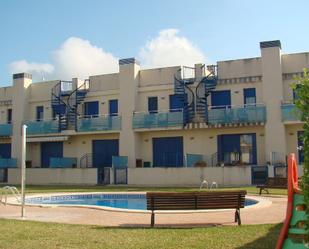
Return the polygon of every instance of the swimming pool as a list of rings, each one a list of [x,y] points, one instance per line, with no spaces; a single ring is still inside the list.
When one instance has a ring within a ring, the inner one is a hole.
[[[66,205],[73,206],[77,205],[86,206],[91,206],[108,207],[121,209],[138,210],[147,210],[146,199],[146,194],[100,194],[96,193],[94,194],[83,194],[61,195],[30,197],[25,200],[27,204],[46,205]],[[251,206],[258,203],[258,201],[252,199],[246,198],[245,206]]]

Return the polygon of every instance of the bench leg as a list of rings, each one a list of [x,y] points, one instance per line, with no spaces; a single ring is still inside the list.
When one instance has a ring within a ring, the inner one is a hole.
[[[151,227],[154,227],[155,221],[155,215],[153,211],[152,210],[151,217]]]
[[[238,225],[241,225],[240,210],[237,209],[235,212],[235,222],[238,222]]]

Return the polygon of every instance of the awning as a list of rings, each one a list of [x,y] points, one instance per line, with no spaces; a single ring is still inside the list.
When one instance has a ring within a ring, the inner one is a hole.
[[[31,137],[26,139],[27,142],[50,142],[63,141],[67,141],[69,137],[67,136],[46,136],[48,137],[44,136],[46,137]]]

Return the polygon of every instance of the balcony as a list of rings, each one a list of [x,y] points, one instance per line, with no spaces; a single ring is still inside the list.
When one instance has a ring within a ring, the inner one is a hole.
[[[137,112],[133,113],[133,128],[136,129],[143,129],[160,128],[181,127],[183,126],[184,122],[184,118],[182,110],[174,110],[176,111],[168,112],[151,113],[147,112]]]
[[[236,106],[232,106],[228,108],[212,107],[213,108],[208,111],[208,121],[210,125],[214,125],[235,124],[258,123],[265,123],[266,121],[266,109],[265,105],[261,104],[254,104],[256,105]]]
[[[27,125],[27,134],[30,135],[48,134],[51,133],[58,133],[59,131],[59,121],[57,120],[51,120],[47,121],[28,121],[24,123]]]
[[[12,134],[12,124],[0,124],[0,136],[11,136]]]
[[[76,158],[66,157],[61,158],[51,157],[50,160],[50,168],[73,168],[77,166],[77,160]]]
[[[282,121],[285,122],[300,122],[301,118],[301,114],[297,108],[296,108],[295,104],[289,103],[285,103],[281,105]]]
[[[77,131],[79,132],[83,132],[104,131],[119,131],[121,128],[121,118],[122,117],[118,116],[102,115],[104,116],[94,117],[84,117],[77,120]]]
[[[0,169],[3,168],[16,168],[17,166],[17,159],[11,158],[0,158]]]

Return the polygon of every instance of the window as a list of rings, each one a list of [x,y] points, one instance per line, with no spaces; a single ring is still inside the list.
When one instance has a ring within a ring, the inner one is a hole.
[[[244,97],[244,105],[249,105],[256,104],[256,92],[255,88],[245,88],[247,89],[243,89]]]
[[[211,92],[211,101],[212,109],[221,109],[230,108],[231,104],[231,94],[230,90],[224,90],[220,91],[215,91]]]
[[[169,102],[170,112],[177,112],[182,111],[183,107],[184,107],[183,104],[182,99],[181,101],[181,96],[175,95],[170,95],[169,98]]]
[[[36,109],[36,121],[43,121],[44,119],[44,107],[42,106],[37,106]]]
[[[8,109],[7,112],[7,122],[8,124],[12,123],[12,109]]]
[[[299,97],[296,92],[299,87],[299,85],[296,85],[296,89],[293,89],[293,101],[295,104],[295,101],[299,99]]]
[[[84,116],[87,118],[98,117],[99,111],[99,102],[97,101],[93,101],[91,102],[85,102],[84,105]]]
[[[148,112],[151,113],[157,113],[158,111],[158,98],[156,97],[148,97]]]
[[[110,116],[117,116],[118,114],[118,100],[116,99],[114,100],[109,100],[109,112]]]

